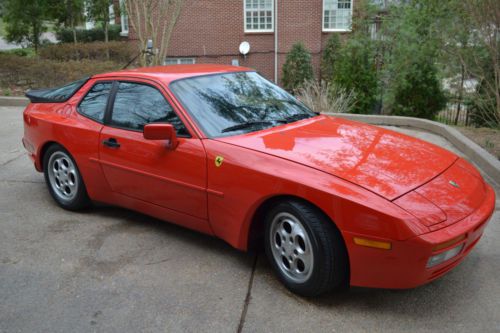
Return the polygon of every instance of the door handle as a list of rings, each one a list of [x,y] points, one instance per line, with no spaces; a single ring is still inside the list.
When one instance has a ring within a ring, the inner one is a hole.
[[[102,143],[106,146],[110,147],[111,148],[119,148],[120,146],[120,145],[115,138],[110,138],[108,139],[103,141]]]

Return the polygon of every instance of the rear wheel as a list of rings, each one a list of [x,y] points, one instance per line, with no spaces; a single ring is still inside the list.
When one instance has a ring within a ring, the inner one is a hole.
[[[291,200],[279,203],[268,212],[266,220],[265,249],[269,260],[279,278],[290,291],[305,296],[316,296],[330,291],[334,289],[347,286],[349,273],[347,255],[344,243],[340,233],[329,219],[321,212],[313,206],[300,201]]]
[[[87,207],[90,203],[85,187],[78,168],[75,162],[67,150],[60,145],[54,144],[48,148],[44,156],[43,164],[45,180],[51,195],[58,204],[65,209],[76,210]]]

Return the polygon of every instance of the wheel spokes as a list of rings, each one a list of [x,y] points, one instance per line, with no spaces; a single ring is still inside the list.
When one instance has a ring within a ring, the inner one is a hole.
[[[304,227],[296,217],[288,213],[280,213],[274,218],[271,230],[273,237],[272,245],[273,255],[277,263],[283,272],[290,277],[296,280],[303,281],[311,274],[313,262],[312,257],[312,250],[309,238]]]
[[[71,159],[64,152],[56,152],[51,157],[49,161],[49,180],[54,191],[62,200],[71,200],[76,195],[78,188],[78,174],[75,166]]]

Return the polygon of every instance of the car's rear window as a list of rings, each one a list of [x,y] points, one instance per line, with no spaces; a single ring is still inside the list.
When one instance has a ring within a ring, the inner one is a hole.
[[[26,93],[26,97],[28,97],[32,103],[54,103],[65,102],[71,97],[87,82],[89,78],[85,78],[80,80],[72,82],[63,86],[59,87],[43,89],[35,90],[31,90]]]

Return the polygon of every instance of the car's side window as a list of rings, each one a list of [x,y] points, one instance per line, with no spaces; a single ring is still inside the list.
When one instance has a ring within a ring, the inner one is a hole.
[[[176,130],[178,135],[186,136],[190,135],[183,123],[175,113],[172,107],[165,98],[160,91],[155,88],[145,84],[126,82],[119,82],[118,88],[114,102],[113,110],[111,118],[111,126],[134,130],[143,130],[144,125],[151,123],[171,123]]]
[[[78,112],[84,115],[99,122],[103,122],[105,112],[109,95],[111,90],[112,84],[111,82],[99,82],[94,85],[83,99],[78,107]]]

